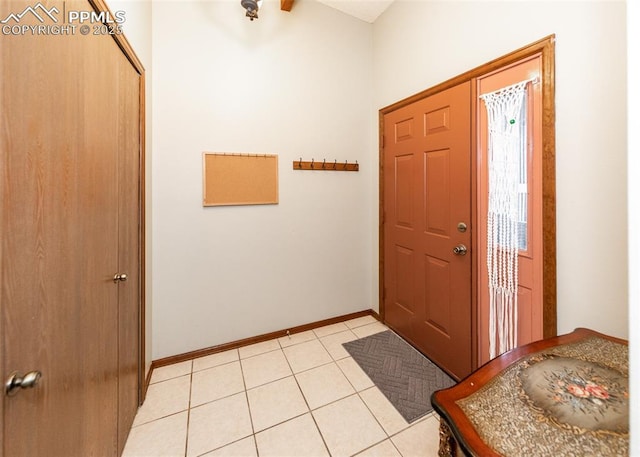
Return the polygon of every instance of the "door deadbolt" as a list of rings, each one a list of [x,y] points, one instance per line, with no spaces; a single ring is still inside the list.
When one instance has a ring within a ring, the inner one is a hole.
[[[467,225],[463,222],[459,222],[457,225],[457,229],[458,231],[463,233],[466,232],[467,228]]]
[[[466,255],[467,251],[467,247],[463,244],[460,244],[453,248],[453,251],[456,256],[457,255],[462,256]]]
[[[5,393],[7,396],[11,396],[15,395],[18,391],[20,389],[32,388],[36,386],[39,380],[42,376],[41,372],[37,371],[31,371],[23,376],[19,376],[16,371],[9,377],[5,383]]]

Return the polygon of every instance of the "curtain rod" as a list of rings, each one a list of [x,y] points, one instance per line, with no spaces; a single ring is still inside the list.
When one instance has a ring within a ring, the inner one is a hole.
[[[488,96],[510,89],[524,83],[532,82],[532,84],[535,84],[539,82],[539,77],[537,76],[532,78],[525,80],[519,82],[502,88],[491,92],[480,95],[479,98],[482,99]]]

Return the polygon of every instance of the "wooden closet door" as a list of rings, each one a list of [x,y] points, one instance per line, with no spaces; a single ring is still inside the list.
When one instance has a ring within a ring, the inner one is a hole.
[[[2,374],[4,380],[15,370],[22,374],[38,369],[43,376],[35,388],[18,391],[15,396],[4,396],[4,456],[110,456],[116,453],[117,393],[117,289],[112,280],[117,261],[117,162],[112,154],[117,148],[116,125],[111,118],[113,102],[108,95],[116,90],[115,80],[108,77],[108,67],[94,50],[103,46],[100,38],[72,37],[63,40],[24,36],[4,37],[2,41],[2,112],[6,135],[2,150],[2,342],[4,355]]]
[[[118,274],[127,274],[126,281],[120,281],[118,287],[118,302],[119,402],[118,449],[121,454],[137,410],[139,395],[140,344],[139,335],[141,284],[141,205],[140,172],[141,167],[140,108],[140,96],[141,78],[122,53],[119,61],[118,162]]]
[[[15,371],[21,374],[38,369],[43,375],[33,389],[17,389],[15,396],[2,395],[1,454],[8,456],[81,456],[112,457],[120,454],[137,406],[138,347],[139,257],[139,116],[135,112],[139,103],[139,75],[131,75],[131,66],[112,37],[87,35],[56,36],[26,35],[0,37],[1,86],[0,91],[0,192],[2,196],[0,266],[1,370],[4,381]],[[89,11],[94,9],[87,1],[47,2],[47,8]],[[24,2],[0,3],[0,17],[19,12],[26,6]],[[113,282],[115,273],[127,273],[128,281]],[[38,25],[34,17],[26,15],[21,21]]]

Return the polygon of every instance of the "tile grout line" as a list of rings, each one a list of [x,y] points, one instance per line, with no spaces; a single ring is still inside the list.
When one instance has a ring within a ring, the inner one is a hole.
[[[238,349],[233,349],[224,352],[228,352],[235,351],[236,353],[236,359],[220,363],[202,368],[197,369],[193,368],[193,373],[198,373],[211,369],[231,364],[232,363],[238,362],[241,360],[239,354]],[[210,356],[205,356],[203,357],[196,357],[198,358],[191,359],[194,363],[191,365],[195,365],[195,361],[201,358],[205,358]],[[217,355],[222,353],[217,353],[219,354],[214,354],[212,355]]]
[[[184,456],[187,457],[188,450],[189,434],[189,430],[191,410],[191,399],[193,387],[193,360],[191,360],[191,369],[189,375],[190,379],[189,386],[189,396],[188,401],[187,416],[186,433],[185,437]]]
[[[302,393],[290,363],[287,357],[279,338],[275,338],[277,342],[285,360],[291,372],[291,376],[295,381],[308,409],[309,409],[306,399]],[[310,410],[303,414],[299,415],[277,424],[275,424],[260,431],[263,432],[284,423],[301,416],[310,412]],[[256,434],[254,427],[253,430],[254,445],[256,450],[256,454],[258,457],[260,456],[260,452],[258,448]],[[270,384],[287,378],[289,376],[263,384],[260,386],[256,386],[252,388],[256,388]],[[245,392],[247,392],[247,402],[248,400],[248,393],[246,389],[246,383],[245,385]],[[286,346],[289,347],[296,345],[294,344],[290,345],[292,346]],[[290,335],[287,336],[291,339]],[[249,408],[250,411],[250,405]],[[253,428],[253,422],[252,425]]]
[[[319,427],[313,414],[307,399],[301,387],[290,363],[283,349],[283,353],[291,371],[292,371],[292,376],[294,380],[305,403],[308,411],[303,414],[309,414],[323,443],[328,455],[331,456],[328,446],[322,433]],[[313,332],[316,340],[320,341],[315,332]],[[291,420],[295,418],[291,418],[287,420]],[[301,417],[301,415],[295,417]],[[308,341],[313,341],[312,339]]]
[[[329,449],[324,436],[316,420],[316,419],[311,410],[310,409],[309,414],[316,428],[326,450],[328,455],[332,457],[332,455]]]
[[[298,373],[292,373],[286,376],[269,381],[252,387],[248,389],[246,388],[246,383],[244,379],[244,374],[242,374],[243,379],[243,385],[245,388],[242,390],[225,395],[193,406],[195,408],[207,405],[215,402],[221,400],[252,390],[270,385],[271,384],[281,381],[290,377],[295,377],[296,374],[298,374],[313,370],[315,368],[319,368],[336,362],[331,361],[327,363]],[[232,363],[241,362],[239,361],[235,361],[224,365],[227,365]],[[167,417],[177,413],[173,413],[163,417]],[[242,373],[242,365],[243,364],[239,363],[240,367]],[[206,370],[203,370],[195,373],[200,373]]]
[[[164,419],[186,412],[188,413],[189,405],[184,409],[182,409],[159,416],[131,426],[131,430],[139,427],[148,425],[158,421]],[[185,373],[160,381],[150,384],[150,386],[155,386],[165,382],[172,381],[182,378],[190,377],[192,373]],[[136,418],[140,412],[141,406],[136,413]],[[191,389],[191,380],[189,384],[189,389]],[[189,401],[190,399],[190,391],[189,393]],[[134,420],[135,423],[135,417]]]
[[[354,456],[367,450],[387,440],[391,440],[391,435],[387,431],[383,425],[375,414],[371,409],[365,400],[359,393],[376,387],[374,383],[374,386],[360,391],[356,391],[356,394],[364,405],[367,410],[373,417],[376,422],[380,427],[386,436],[383,440],[373,444],[370,446],[357,452],[357,453],[353,454]]]
[[[356,395],[358,394],[358,390],[356,388],[344,372],[340,367],[337,360],[335,360],[327,348],[322,341],[321,337],[319,337],[318,336],[318,340],[324,349],[328,352],[333,364],[335,365],[338,370],[345,378],[349,384],[353,389]],[[318,432],[326,450],[330,457],[332,455],[328,445],[317,421],[312,409],[307,402],[307,406],[309,408],[309,412]],[[316,410],[332,404],[350,397],[352,395],[347,395],[347,396],[333,401],[325,405],[319,406]],[[360,338],[351,328],[345,324],[345,325],[352,334],[356,336],[356,340]],[[322,337],[323,338],[342,332],[336,332]],[[302,393],[302,389],[299,384],[298,387]],[[303,393],[303,398],[307,401],[307,400]],[[296,378],[296,383],[298,382],[298,378]],[[321,366],[329,365],[327,364]]]
[[[407,426],[393,434],[389,434],[374,412],[371,409],[369,405],[361,395],[361,393],[375,388],[379,390],[374,382],[373,386],[368,387],[359,391],[349,378],[342,368],[336,363],[336,364],[345,377],[353,387],[356,393],[355,393],[380,427],[386,436],[385,438],[353,454],[353,457],[386,441],[389,440],[400,456],[403,455],[392,440],[392,437],[394,437],[415,425],[423,420],[423,418],[418,420],[413,424],[407,422]],[[365,338],[357,336],[359,337],[357,339]]]
[[[158,384],[184,377],[189,376],[189,385],[188,404],[186,410],[179,411],[136,425],[140,426],[151,423],[158,420],[185,412],[187,412],[187,418],[184,453],[184,456],[187,457],[188,451],[189,435],[191,408],[202,406],[238,394],[239,392],[198,405],[193,406],[192,401],[194,374],[203,372],[207,370],[231,364],[237,361],[240,367],[245,395],[245,400],[247,404],[252,430],[252,434],[232,442],[206,452],[205,454],[245,439],[251,436],[254,440],[254,444],[257,454],[259,455],[257,444],[255,428],[248,398],[248,391],[244,373],[242,361],[255,357],[280,350],[284,357],[292,374],[251,388],[256,388],[276,382],[291,376],[293,377],[307,407],[307,411],[284,421],[266,428],[266,430],[294,419],[310,414],[313,421],[327,451],[331,455],[324,437],[318,425],[307,400],[303,393],[297,378],[298,374],[304,373],[333,363],[337,365],[338,361],[349,357],[344,357],[339,359],[335,359],[328,350],[322,339],[348,331],[358,339],[363,338],[353,331],[353,330],[373,323],[364,323],[364,324],[351,327],[345,324],[346,329],[340,330],[321,336],[319,336],[312,328],[311,333],[314,336],[311,339],[291,344],[286,347],[292,347],[316,340],[320,342],[321,347],[327,352],[331,360],[329,362],[294,373],[290,363],[284,351],[285,347],[280,343],[280,338],[273,338],[278,344],[279,348],[252,355],[243,359],[240,355],[239,349],[235,349],[238,359],[222,363],[194,371],[195,361],[201,357],[194,358],[189,360],[189,372],[155,382],[152,384]],[[316,410],[335,403],[353,395],[360,395],[338,364],[338,370],[344,375],[348,382],[354,388],[354,393],[315,408]]]
[[[251,435],[250,435],[253,439],[253,443],[257,456],[259,456],[259,453],[257,445],[257,441],[255,435],[255,430],[253,416],[251,412],[251,408],[250,403],[248,397],[248,391],[246,382],[244,372],[241,355],[238,349],[238,358],[239,356],[238,362],[240,367],[243,384],[244,390],[244,395],[247,406],[248,411],[251,425]],[[248,437],[244,437],[243,440]],[[233,443],[229,443],[228,445]]]
[[[196,457],[201,457],[211,452],[221,449],[225,447],[236,443],[250,437],[254,438],[254,447],[256,447],[256,454],[257,452],[257,448],[253,424],[253,419],[251,415],[251,409],[248,400],[247,393],[246,384],[244,380],[244,375],[242,369],[241,359],[238,360],[220,365],[220,366],[225,365],[232,363],[238,362],[241,371],[244,389],[243,391],[233,393],[217,399],[195,406],[195,407],[199,407],[216,402],[216,401],[228,398],[244,393],[247,406],[251,423],[252,433],[249,435],[241,437],[235,440],[212,449],[206,451],[202,454],[200,454]]]
[[[362,452],[383,442],[384,441],[389,440],[396,449],[401,456],[404,456],[400,450],[392,439],[407,431],[413,427],[418,425],[423,422],[425,422],[430,418],[428,417],[433,415],[433,412],[429,412],[424,416],[418,419],[416,419],[414,423],[410,423],[407,427],[394,433],[390,435],[388,433],[388,438],[377,443],[359,452]]]
[[[332,335],[328,335],[328,336],[321,338],[319,338],[319,340],[322,345],[329,354],[334,361],[335,362],[336,362],[343,359],[347,357],[343,357],[339,359],[337,359],[332,355],[327,346],[322,340],[323,338],[327,338]],[[348,341],[355,341],[356,339],[360,339],[350,328],[349,330],[342,332],[337,333],[333,335],[337,335],[341,333],[346,333],[347,331],[352,334],[356,338]],[[341,347],[344,343],[340,343]],[[346,356],[349,357],[350,355]]]

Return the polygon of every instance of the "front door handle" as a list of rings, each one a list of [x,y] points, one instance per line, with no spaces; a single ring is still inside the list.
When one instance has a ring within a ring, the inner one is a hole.
[[[466,255],[467,252],[467,248],[464,244],[460,244],[453,248],[454,255],[458,255],[462,256]]]
[[[12,373],[5,383],[5,394],[9,396],[15,395],[18,391],[20,389],[32,388],[35,387],[42,376],[41,372],[37,371],[31,371],[23,376],[19,376],[17,372]]]

